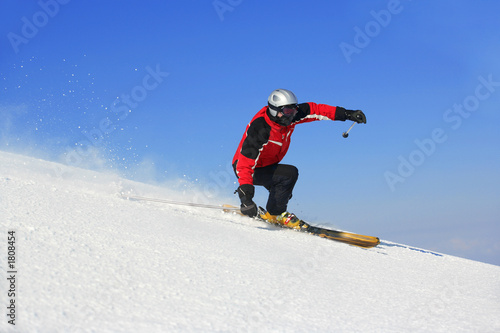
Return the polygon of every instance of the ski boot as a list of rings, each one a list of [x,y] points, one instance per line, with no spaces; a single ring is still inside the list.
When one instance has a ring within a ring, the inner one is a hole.
[[[306,223],[299,219],[292,213],[285,212],[280,215],[271,215],[269,212],[263,211],[258,215],[264,220],[269,223],[276,224],[281,226],[298,230],[302,229],[306,229],[310,226],[306,224]]]
[[[295,214],[286,212],[283,212],[278,218],[279,224],[285,227],[286,227],[298,230],[302,229],[306,229],[310,226],[295,216]]]
[[[261,207],[261,211],[259,211],[259,215],[260,219],[272,224],[279,224],[277,217],[279,216],[275,215],[272,215],[268,212],[264,210]]]

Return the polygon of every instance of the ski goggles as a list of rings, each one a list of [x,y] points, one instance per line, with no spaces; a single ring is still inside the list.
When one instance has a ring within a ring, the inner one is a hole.
[[[280,112],[282,112],[284,116],[289,117],[293,117],[296,115],[297,111],[297,105],[295,104],[290,104],[292,105],[288,105],[282,106]]]

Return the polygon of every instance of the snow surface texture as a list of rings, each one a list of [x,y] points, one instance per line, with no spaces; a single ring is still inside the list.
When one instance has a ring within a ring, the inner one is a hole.
[[[332,332],[500,332],[500,267],[417,249],[387,241],[372,249],[362,249],[290,230],[280,229],[246,218],[213,210],[125,200],[120,197],[120,191],[128,191],[134,194],[180,200],[184,195],[165,188],[125,180],[118,177],[8,153],[0,152],[0,246],[2,318],[0,332],[167,332],[184,331],[265,332],[269,331]],[[13,229],[17,234],[16,326],[8,325],[7,232]]]

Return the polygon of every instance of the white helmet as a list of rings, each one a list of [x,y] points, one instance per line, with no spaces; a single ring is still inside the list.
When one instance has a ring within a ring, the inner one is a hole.
[[[281,111],[282,107],[286,105],[294,105],[298,104],[298,100],[294,93],[288,90],[284,89],[275,89],[270,95],[268,99],[269,112],[271,116],[276,117],[278,112]]]

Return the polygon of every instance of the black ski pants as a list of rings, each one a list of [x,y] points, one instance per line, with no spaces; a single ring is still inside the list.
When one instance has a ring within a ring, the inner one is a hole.
[[[271,215],[278,215],[286,211],[287,211],[287,204],[292,196],[292,192],[298,177],[298,170],[295,166],[283,164],[276,164],[260,168],[256,168],[253,175],[254,185],[264,186],[269,192],[269,196],[266,208]]]

